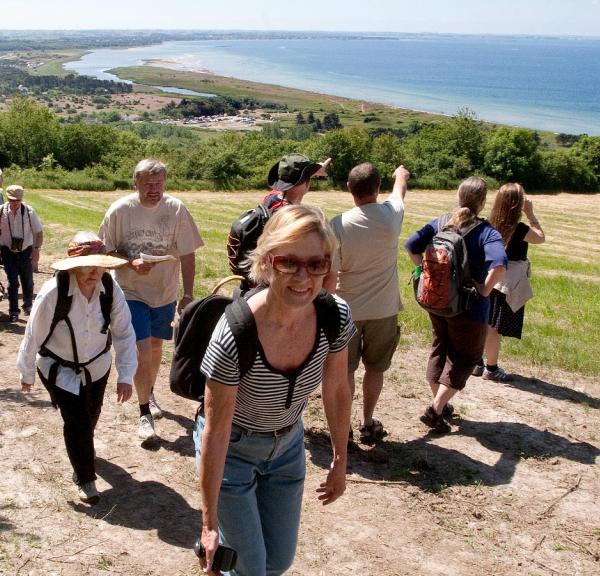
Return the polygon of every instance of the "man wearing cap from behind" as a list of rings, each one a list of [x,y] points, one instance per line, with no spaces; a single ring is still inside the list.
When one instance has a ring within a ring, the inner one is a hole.
[[[8,283],[9,309],[9,318],[11,322],[18,322],[20,309],[18,303],[19,281],[21,285],[23,296],[23,311],[25,315],[30,315],[33,299],[33,271],[37,270],[40,252],[43,241],[43,231],[41,223],[33,208],[23,203],[24,189],[18,185],[7,186],[6,192],[7,202],[0,206],[0,251]]]
[[[331,161],[331,157],[318,163],[299,153],[293,153],[283,157],[280,161],[273,165],[268,174],[267,182],[272,191],[264,198],[259,206],[242,214],[232,225],[227,242],[227,250],[230,269],[233,274],[244,276],[247,280],[242,281],[241,290],[245,291],[253,287],[248,278],[249,266],[247,262],[248,254],[254,249],[268,218],[279,208],[291,204],[301,204],[304,197],[310,188],[311,178],[327,176],[327,169]]]

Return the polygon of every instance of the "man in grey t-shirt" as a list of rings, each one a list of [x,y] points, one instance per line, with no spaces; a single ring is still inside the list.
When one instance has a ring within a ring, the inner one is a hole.
[[[398,245],[404,213],[404,199],[410,174],[402,165],[393,172],[395,181],[392,193],[384,202],[378,202],[381,180],[380,175],[376,167],[369,163],[363,163],[353,168],[349,175],[347,185],[352,195],[355,207],[334,218],[331,223],[339,242],[339,247],[334,259],[333,267],[334,273],[327,278],[325,286],[347,301],[358,331],[349,344],[348,379],[352,395],[355,388],[354,374],[361,360],[366,368],[363,383],[363,415],[359,427],[361,442],[374,443],[386,434],[382,423],[372,417],[382,389],[384,373],[389,367],[399,338],[397,315],[402,308],[399,290],[397,268]]]

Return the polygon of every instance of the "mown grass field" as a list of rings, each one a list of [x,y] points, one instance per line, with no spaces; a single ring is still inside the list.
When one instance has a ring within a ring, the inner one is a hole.
[[[544,245],[530,247],[535,297],[527,306],[523,340],[505,339],[503,343],[502,360],[510,370],[510,358],[589,375],[600,375],[600,356],[597,343],[597,323],[600,316],[600,248],[595,240],[600,228],[600,195],[557,194],[534,196],[534,209],[546,232],[547,240]],[[226,238],[231,223],[244,209],[254,206],[265,192],[189,192],[173,194],[184,200],[198,223],[206,245],[198,251],[195,295],[199,297],[207,294],[215,283],[229,273],[225,253]],[[43,266],[49,266],[52,260],[64,254],[68,242],[75,231],[83,229],[97,230],[106,209],[121,193],[102,193],[59,191],[28,191],[27,200],[37,211],[45,226],[45,242],[42,258]],[[400,283],[405,309],[400,315],[404,341],[426,345],[429,341],[429,324],[427,316],[415,303],[408,282],[412,265],[401,248],[398,256]],[[411,232],[453,205],[454,193],[448,191],[408,191],[401,244]],[[313,192],[306,197],[307,202],[322,207],[330,217],[352,206],[349,194],[338,192]],[[488,210],[493,200],[492,193],[488,199]]]

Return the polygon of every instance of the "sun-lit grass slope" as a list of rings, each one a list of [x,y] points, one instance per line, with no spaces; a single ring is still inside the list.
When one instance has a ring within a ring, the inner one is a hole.
[[[534,196],[534,208],[547,234],[547,244],[530,247],[535,297],[526,307],[524,335],[523,340],[503,339],[503,358],[514,356],[536,363],[588,374],[600,374],[600,359],[597,342],[597,321],[600,316],[600,247],[596,241],[600,227],[600,195],[559,194]],[[255,206],[263,196],[263,192],[188,192],[174,194],[184,200],[200,227],[206,246],[197,253],[197,274],[194,293],[198,297],[206,295],[219,279],[229,274],[225,250],[227,236],[231,222],[245,209]],[[27,199],[37,210],[45,226],[44,263],[63,255],[68,241],[74,232],[81,229],[97,230],[106,209],[121,193],[101,193],[58,191],[28,192]],[[453,206],[454,193],[446,191],[409,191],[406,200],[406,213],[401,240],[401,244],[415,229]],[[401,248],[398,256],[400,283],[405,310],[399,315],[404,339],[425,344],[429,341],[430,329],[427,316],[414,302],[409,281],[411,264]],[[322,207],[330,217],[352,206],[349,194],[338,192],[312,192],[306,198],[306,202]],[[488,210],[493,201],[493,194],[489,194]]]

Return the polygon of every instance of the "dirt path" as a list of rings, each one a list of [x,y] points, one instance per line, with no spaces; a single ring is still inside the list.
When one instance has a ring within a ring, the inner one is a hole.
[[[429,400],[422,378],[427,350],[405,346],[396,355],[377,414],[391,433],[378,448],[352,446],[346,495],[331,507],[318,506],[315,489],[324,476],[329,456],[327,436],[318,397],[314,399],[306,413],[308,470],[299,549],[291,575],[427,575],[462,576],[530,574],[591,575],[600,573],[600,388],[596,379],[524,365],[507,366],[525,376],[508,386],[472,378],[455,403],[460,417],[453,421],[453,433],[444,437],[431,436],[417,418]],[[133,575],[200,574],[190,549],[197,534],[199,498],[195,484],[193,449],[190,433],[195,405],[171,395],[166,384],[168,365],[161,367],[159,399],[167,414],[157,425],[162,440],[155,450],[141,450],[136,437],[137,408],[133,402],[118,407],[113,379],[109,386],[97,433],[98,472],[102,503],[92,508],[78,502],[61,436],[61,418],[50,406],[44,389],[39,384],[28,398],[20,392],[14,362],[25,324],[7,324],[7,301],[0,305],[0,574],[39,575],[124,574]],[[49,277],[40,273],[35,279],[39,284]],[[359,405],[353,407],[356,426]]]

